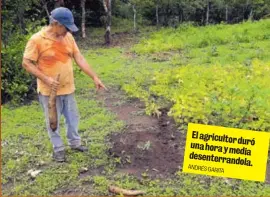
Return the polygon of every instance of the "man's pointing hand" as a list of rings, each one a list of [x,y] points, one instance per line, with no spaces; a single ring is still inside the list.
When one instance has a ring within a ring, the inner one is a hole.
[[[94,81],[96,87],[96,91],[100,90],[102,88],[106,90],[107,92],[108,90],[105,86],[100,80],[97,76],[96,78],[95,76]]]

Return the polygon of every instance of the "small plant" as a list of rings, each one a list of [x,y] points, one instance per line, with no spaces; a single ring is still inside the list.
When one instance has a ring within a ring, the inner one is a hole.
[[[219,55],[217,48],[217,46],[212,46],[211,51],[211,56],[215,57]]]
[[[147,172],[144,172],[140,175],[144,178],[147,178],[149,175],[148,176]]]
[[[115,163],[117,164],[121,164],[122,162],[121,161],[121,157],[118,157],[114,158]]]
[[[138,149],[145,150],[149,150],[151,145],[151,141],[148,141],[144,143],[142,142],[143,143],[138,143],[137,146]]]

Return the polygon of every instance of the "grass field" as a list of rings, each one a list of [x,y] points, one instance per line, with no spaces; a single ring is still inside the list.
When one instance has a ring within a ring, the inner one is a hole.
[[[118,30],[118,34],[114,35],[114,45],[110,48],[100,47],[100,30],[90,31],[92,40],[80,42],[86,58],[110,90],[102,99],[95,92],[92,81],[75,67],[76,85],[76,95],[81,119],[79,129],[84,144],[89,148],[89,152],[85,154],[72,152],[67,146],[68,163],[56,163],[51,160],[52,149],[46,131],[43,113],[37,101],[16,108],[8,104],[2,106],[2,195],[13,195],[112,195],[108,191],[108,185],[112,184],[129,189],[140,189],[145,190],[147,196],[196,196],[200,195],[215,196],[268,196],[270,192],[270,175],[268,166],[268,177],[265,183],[188,174],[182,172],[181,163],[175,172],[161,177],[152,176],[151,169],[142,171],[138,174],[125,173],[120,169],[126,166],[122,158],[110,156],[109,151],[113,144],[110,138],[111,134],[125,133],[128,129],[125,117],[120,118],[116,110],[110,110],[119,107],[130,107],[136,97],[136,102],[142,103],[144,107],[142,111],[136,111],[135,117],[147,119],[147,115],[160,116],[163,109],[168,110],[168,115],[174,119],[177,132],[185,136],[185,130],[188,122],[193,122],[266,131],[270,130],[269,112],[270,108],[270,88],[268,84],[270,73],[270,58],[269,54],[270,42],[270,19],[257,22],[250,22],[234,25],[220,25],[204,27],[196,27],[186,24],[176,29],[163,29],[156,31],[150,28],[136,35]],[[42,170],[35,178],[30,177],[27,171],[32,170]],[[61,119],[61,134],[65,140],[64,123]],[[149,146],[142,146],[136,145],[140,151],[145,152]],[[114,101],[110,108],[106,103],[106,97]],[[142,126],[150,122],[144,121],[137,124]]]

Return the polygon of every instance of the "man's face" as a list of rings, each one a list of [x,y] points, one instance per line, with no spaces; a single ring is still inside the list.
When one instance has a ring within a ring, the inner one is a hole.
[[[56,27],[56,31],[58,35],[63,36],[65,36],[67,33],[68,32],[70,31],[63,25],[59,23],[57,23]]]

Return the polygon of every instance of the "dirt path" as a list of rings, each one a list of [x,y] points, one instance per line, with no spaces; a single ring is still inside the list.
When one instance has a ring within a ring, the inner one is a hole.
[[[110,91],[111,93],[102,92],[98,94],[98,99],[105,102],[105,107],[117,115],[118,119],[124,121],[126,125],[124,132],[113,134],[109,137],[112,147],[109,151],[109,154],[114,157],[119,159],[118,171],[130,174],[137,176],[141,176],[143,174],[146,176],[163,178],[174,175],[175,172],[182,168],[185,142],[185,135],[178,131],[174,122],[167,114],[166,110],[162,110],[162,114],[160,118],[151,117],[144,114],[144,106],[139,100],[133,99],[128,100],[124,98],[124,94],[118,91]]]

